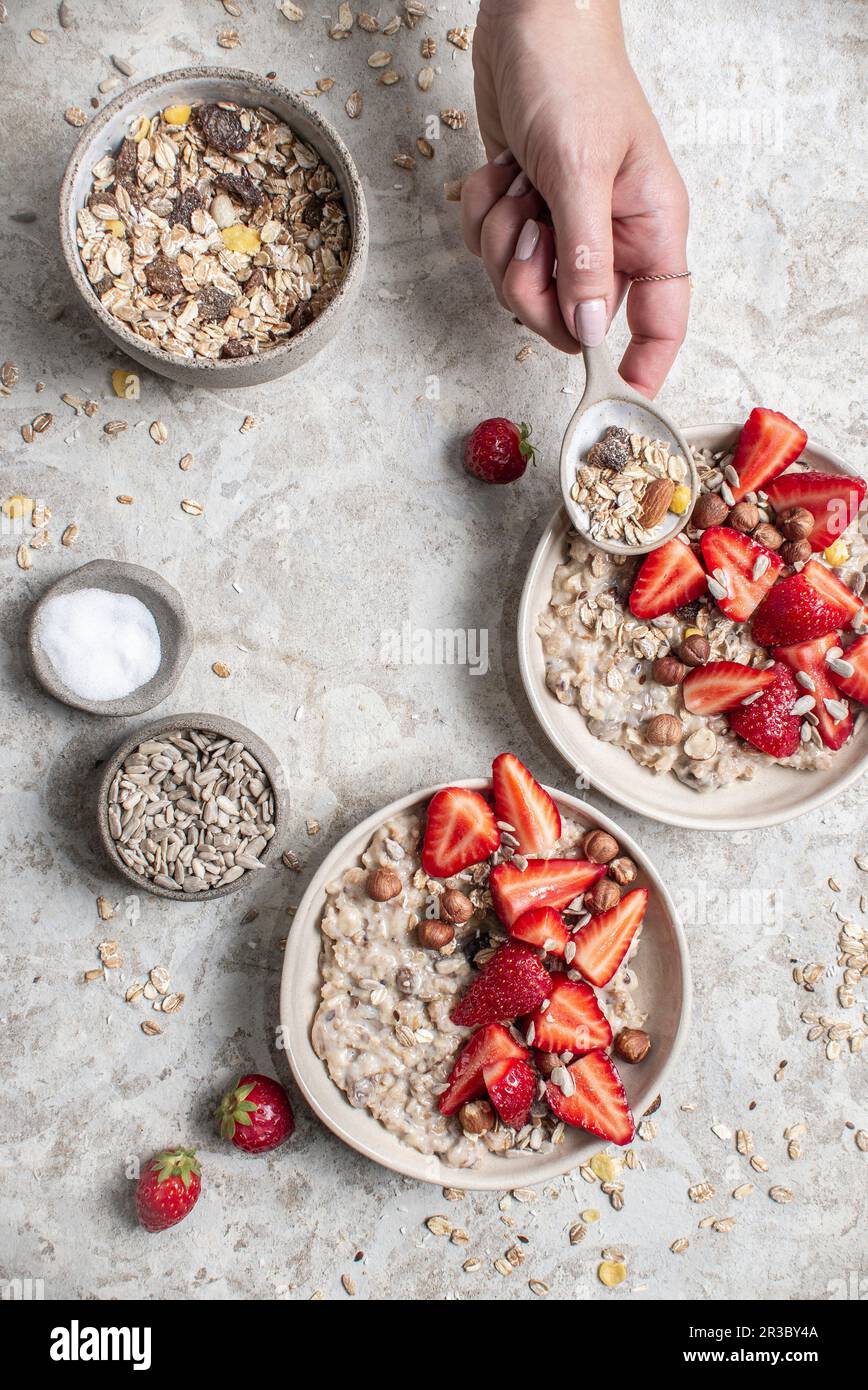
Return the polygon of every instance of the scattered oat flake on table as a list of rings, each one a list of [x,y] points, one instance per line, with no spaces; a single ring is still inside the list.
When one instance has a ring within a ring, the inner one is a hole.
[[[450,129],[455,130],[463,129],[466,125],[467,119],[466,112],[455,108],[446,108],[441,110],[440,115],[441,119]]]
[[[868,1152],[868,1132],[864,1129],[860,1129],[855,1132],[854,1138],[857,1148],[862,1152]]]
[[[67,108],[64,113],[64,118],[68,124],[74,127],[82,127],[87,123],[88,117],[86,112],[81,108],[73,105]]]
[[[212,672],[220,678],[225,679],[232,675],[229,666],[219,661],[212,664]]]
[[[448,30],[447,35],[448,42],[457,48],[463,50],[467,50],[471,41],[473,30],[472,26],[458,26]]]
[[[673,1241],[669,1248],[672,1253],[679,1254],[683,1253],[689,1248],[689,1239],[682,1237]]]
[[[115,914],[114,906],[105,896],[101,895],[97,897],[96,903],[98,914],[101,920],[111,920]]]
[[[304,11],[296,4],[291,0],[282,0],[278,7],[282,15],[289,20],[293,22],[301,22],[304,17]]]
[[[32,566],[31,552],[28,546],[22,543],[18,548],[16,554],[16,561],[19,568],[23,570],[30,570]]]
[[[156,420],[150,424],[148,433],[155,444],[160,445],[164,444],[168,438],[168,431],[166,425],[160,420]]]
[[[781,1185],[773,1185],[769,1190],[768,1196],[777,1203],[781,1204],[785,1204],[794,1200],[794,1194],[788,1187]]]
[[[419,89],[425,92],[429,91],[433,84],[435,73],[433,67],[429,66],[424,66],[418,73],[416,79],[417,85]]]
[[[179,468],[183,471],[188,471],[192,465],[193,461],[193,456],[189,453],[185,453],[179,461]]]
[[[348,96],[345,105],[345,109],[348,116],[352,119],[357,119],[361,114],[363,107],[363,97],[361,91],[355,90]]]
[[[535,1279],[530,1279],[528,1285],[529,1289],[538,1297],[544,1297],[548,1295],[550,1291],[549,1286],[543,1281]]]
[[[731,1195],[737,1200],[745,1200],[755,1189],[752,1183],[747,1182],[736,1187]]]
[[[140,1025],[142,1032],[148,1036],[153,1036],[160,1035],[162,1031],[159,1025],[149,1020],[145,1020]]]
[[[220,47],[226,49],[233,49],[239,46],[241,42],[241,37],[237,29],[226,28],[218,31],[217,38],[217,42]]]
[[[36,43],[42,45],[48,43],[48,34],[42,29],[35,28],[29,31],[30,38]]]
[[[117,502],[122,505],[131,505],[134,503],[134,499],[131,495],[121,494],[116,497]]]
[[[688,1188],[688,1196],[690,1200],[696,1203],[702,1203],[714,1196],[715,1188],[711,1183],[705,1181],[693,1185]]]
[[[441,1215],[435,1215],[426,1219],[425,1224],[428,1230],[436,1236],[449,1236],[452,1232],[452,1226],[448,1219]]]
[[[204,511],[204,505],[196,501],[189,499],[183,499],[180,504],[182,510],[186,513],[192,516],[201,516]]]
[[[251,415],[246,415],[243,420],[239,430],[240,433],[245,434],[249,432],[254,428],[256,423],[255,418]]]

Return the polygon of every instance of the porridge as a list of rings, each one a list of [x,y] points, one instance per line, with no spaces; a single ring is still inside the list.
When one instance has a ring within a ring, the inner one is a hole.
[[[139,117],[115,154],[97,162],[87,205],[78,212],[77,246],[89,280],[103,307],[137,336],[182,358],[239,358],[266,350],[302,330],[320,314],[337,292],[349,261],[351,238],[346,210],[333,171],[272,112],[225,103],[169,106],[152,118]]]
[[[693,450],[702,488],[684,538],[673,540],[641,561],[601,552],[571,531],[565,560],[555,570],[549,609],[538,618],[549,688],[560,702],[577,707],[594,736],[623,748],[640,764],[702,790],[753,777],[770,756],[785,766],[806,770],[828,767],[854,726],[846,697],[860,698],[850,656],[861,658],[861,637],[850,650],[846,644],[865,629],[864,591],[868,548],[857,517],[866,489],[861,480],[795,470],[743,492],[739,486],[738,455]],[[760,727],[764,710],[771,720],[775,702],[781,714],[773,734]],[[798,687],[786,702],[790,674]],[[684,562],[684,589],[676,576]],[[840,527],[833,527],[829,519],[841,514]]]
[[[562,1139],[565,1123],[578,1123],[556,1109],[560,1096],[572,1096],[569,1067],[585,1061],[615,1071],[605,1049],[614,1042],[610,1025],[621,1028],[614,1046],[623,1061],[639,1061],[646,1019],[633,1000],[638,978],[632,966],[648,892],[641,888],[621,897],[638,872],[611,836],[556,817],[546,855],[520,852],[534,834],[501,817],[486,855],[445,876],[429,873],[431,835],[438,809],[436,796],[426,814],[409,810],[377,829],[358,864],[329,884],[322,922],[321,999],[311,1031],[314,1049],[353,1107],[364,1108],[411,1147],[459,1167],[474,1167],[485,1151],[501,1154],[549,1150]],[[618,957],[601,961],[597,939],[606,925],[619,936]],[[438,797],[471,798],[494,815],[480,794],[452,787]],[[523,896],[541,893],[543,906],[522,912]],[[545,905],[552,893],[562,908]],[[477,1053],[480,1067],[466,1069]],[[571,1048],[555,1045],[568,1036]]]

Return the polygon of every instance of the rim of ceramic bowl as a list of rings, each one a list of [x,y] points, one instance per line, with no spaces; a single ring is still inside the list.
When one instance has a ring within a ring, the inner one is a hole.
[[[349,296],[357,290],[357,279],[366,261],[369,231],[366,202],[360,177],[351,153],[335,127],[307,101],[282,84],[250,70],[194,65],[154,75],[124,90],[87,123],[71,153],[61,182],[59,201],[59,226],[62,252],[73,281],[89,309],[105,329],[160,366],[219,375],[227,386],[257,359],[280,363],[308,336],[307,341],[316,336],[331,337],[326,332]],[[185,358],[163,350],[135,334],[104,308],[84,272],[76,242],[75,218],[79,209],[73,204],[73,187],[80,166],[88,162],[88,157],[107,124],[126,107],[132,109],[171,84],[199,79],[255,88],[263,95],[259,104],[266,107],[275,97],[300,113],[316,127],[330,147],[328,164],[333,154],[346,180],[353,241],[348,265],[339,288],[325,309],[304,329],[281,344],[254,355],[232,359]]]
[[[33,676],[50,696],[70,707],[101,717],[130,717],[144,713],[161,703],[172,693],[185,669],[193,650],[193,629],[182,594],[161,575],[148,567],[109,558],[97,558],[81,565],[54,581],[33,604],[28,622],[27,643]],[[170,612],[177,628],[170,661],[165,659],[165,646],[161,632],[161,663],[154,676],[127,696],[100,701],[78,696],[61,681],[40,643],[40,627],[45,607],[50,600],[61,595],[74,593],[91,586],[106,588],[138,598],[158,623],[159,615],[154,612],[154,599]]]
[[[294,915],[285,950],[280,989],[279,1012],[285,1049],[291,1072],[308,1105],[333,1134],[358,1153],[389,1170],[432,1184],[464,1190],[506,1190],[559,1177],[573,1168],[606,1141],[584,1131],[569,1128],[564,1143],[545,1155],[528,1152],[520,1158],[484,1157],[482,1170],[452,1167],[436,1156],[423,1154],[403,1142],[366,1111],[353,1108],[312,1047],[311,1028],[319,1001],[321,941],[320,921],[326,902],[325,884],[358,862],[373,833],[394,815],[426,804],[436,791],[447,785],[483,790],[491,786],[489,777],[456,780],[409,793],[370,815],[341,837],[319,866]],[[629,1099],[637,1120],[660,1090],[680,1055],[689,1030],[692,1010],[692,979],[687,938],[675,904],[656,867],[632,837],[605,815],[572,794],[548,787],[549,793],[572,817],[613,834],[647,880],[661,915],[660,928],[669,937],[672,960],[666,975],[666,990],[680,989],[680,1006],[669,1049],[655,1072],[643,1083],[641,1071],[626,1069],[625,1086],[635,1089]]]
[[[242,742],[258,761],[269,780],[274,796],[274,834],[259,858],[268,867],[279,855],[279,847],[284,835],[287,817],[288,791],[284,770],[276,754],[262,738],[246,726],[228,717],[209,713],[181,712],[143,725],[125,736],[107,757],[98,778],[96,808],[99,835],[105,854],[117,872],[140,889],[169,900],[194,904],[212,901],[247,887],[257,879],[257,871],[249,871],[230,884],[195,894],[168,890],[130,869],[118,854],[108,826],[108,796],[112,781],[121,763],[141,743],[177,731],[202,731]]]
[[[566,510],[560,505],[546,526],[531,561],[522,592],[517,623],[518,660],[524,689],[540,728],[561,757],[594,788],[628,809],[655,821],[688,829],[722,831],[759,829],[791,821],[818,808],[847,790],[868,770],[868,719],[856,733],[849,756],[843,749],[835,755],[830,769],[808,773],[793,769],[759,765],[754,779],[738,781],[716,791],[699,792],[685,786],[670,774],[657,774],[635,762],[625,749],[607,744],[591,735],[580,712],[572,706],[561,706],[545,684],[545,663],[535,623],[547,604],[553,570],[563,559],[563,542],[570,525]],[[732,446],[741,430],[741,423],[695,425],[682,431],[689,444],[716,450]],[[825,471],[860,477],[860,473],[831,450],[809,439],[801,459]],[[728,813],[710,814],[712,799],[728,792],[734,804]],[[751,800],[762,803],[764,784],[766,805],[751,810]],[[571,719],[556,717],[563,710]],[[801,794],[792,796],[791,787]]]

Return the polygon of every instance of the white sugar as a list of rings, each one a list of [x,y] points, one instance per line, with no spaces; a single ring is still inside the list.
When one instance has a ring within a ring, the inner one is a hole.
[[[40,644],[61,682],[79,698],[97,701],[107,701],[125,697],[152,679],[160,666],[161,648],[159,633],[152,612],[134,595],[91,588],[85,588],[50,598],[42,610],[38,633]]]

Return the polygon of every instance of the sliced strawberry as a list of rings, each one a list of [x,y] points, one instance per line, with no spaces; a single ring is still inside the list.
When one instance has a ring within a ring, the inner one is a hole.
[[[575,859],[541,859],[530,861],[523,872],[510,862],[498,865],[491,871],[489,882],[496,914],[509,931],[521,915],[533,907],[548,906],[561,910],[606,873],[606,866]]]
[[[705,592],[706,584],[705,572],[690,547],[676,537],[647,555],[635,577],[629,601],[630,610],[637,618],[649,620],[670,612],[698,598]]]
[[[773,508],[778,513],[798,507],[807,509],[815,518],[814,528],[808,538],[814,551],[823,550],[845,531],[855,518],[866,496],[866,482],[861,478],[810,470],[788,472],[779,477],[765,490]]]
[[[529,1064],[523,1060],[507,1060],[484,1067],[484,1083],[490,1099],[503,1123],[516,1130],[520,1130],[526,1123],[530,1107],[536,1091],[536,1076]]]
[[[513,938],[538,947],[549,953],[562,957],[570,936],[561,913],[550,907],[536,907],[524,912],[510,928],[510,934]]]
[[[739,705],[744,698],[771,685],[774,679],[773,673],[737,662],[724,660],[711,662],[691,670],[683,681],[682,695],[685,708],[692,713],[706,715],[723,712]]]
[[[829,664],[828,657],[826,663],[829,676],[839,692],[864,704],[868,704],[868,634],[857,639],[844,653],[842,657],[837,659],[841,664],[852,667],[852,674],[846,675]]]
[[[436,793],[429,804],[421,858],[426,873],[432,877],[447,878],[487,858],[499,846],[500,836],[492,809],[478,792],[461,787],[447,787]]]
[[[589,984],[570,980],[565,973],[551,976],[548,1007],[539,1009],[525,1022],[534,1024],[533,1046],[545,1052],[582,1054],[597,1048],[608,1048],[612,1041],[612,1030],[597,1000],[596,994]]]
[[[445,1115],[451,1114],[467,1101],[478,1097],[484,1093],[483,1071],[485,1067],[500,1062],[527,1058],[529,1052],[517,1043],[508,1030],[498,1023],[492,1023],[476,1032],[458,1054],[448,1080],[448,1087],[439,1100],[439,1110]]]
[[[807,442],[807,433],[783,414],[761,407],[755,407],[742,428],[732,465],[737,473],[740,481],[731,487],[733,496],[737,502],[749,491],[767,490],[767,485],[800,456]]]
[[[569,1096],[550,1080],[545,1087],[549,1106],[558,1119],[569,1125],[582,1128],[607,1140],[622,1146],[631,1142],[635,1134],[634,1122],[618,1072],[608,1055],[603,1050],[596,1050],[572,1063],[567,1070],[574,1089]]]
[[[791,715],[790,710],[802,692],[795,682],[789,668],[783,663],[779,662],[769,669],[774,678],[773,682],[756,700],[728,712],[728,723],[734,732],[761,751],[776,759],[790,757],[799,747],[801,722],[799,717]]]
[[[492,767],[492,778],[496,818],[512,825],[519,842],[518,849],[523,855],[550,853],[561,834],[561,818],[554,801],[513,753],[502,753],[495,758]]]
[[[722,571],[725,576],[727,593],[715,601],[725,615],[737,623],[746,621],[774,584],[784,566],[780,556],[760,543],[730,527],[708,527],[703,533],[700,542],[704,562],[710,575],[716,578],[715,571]]]
[[[817,716],[819,732],[825,745],[836,751],[847,741],[853,731],[853,718],[847,701],[832,682],[826,659],[827,651],[841,644],[838,633],[830,633],[813,641],[775,648],[772,654],[775,659],[783,661],[795,672],[804,672],[813,684],[813,689],[800,686],[799,695],[813,694],[815,702],[812,712]]]
[[[611,980],[624,958],[643,920],[647,906],[649,894],[647,889],[641,888],[630,892],[614,907],[593,917],[573,938],[576,948],[572,964],[591,984],[601,988]]]
[[[804,566],[801,573],[804,578],[811,586],[831,607],[840,608],[846,613],[846,622],[850,623],[856,615],[863,612],[868,613],[862,600],[846,585],[838,577],[829,567],[817,559],[811,559]]]
[[[803,571],[783,577],[773,588],[757,610],[753,622],[752,633],[755,641],[762,646],[790,645],[813,639],[844,626],[848,620],[848,608],[838,599],[820,591],[811,583]]]
[[[453,1022],[461,1026],[477,1026],[517,1017],[533,1011],[548,993],[550,977],[536,953],[524,945],[508,943],[500,948],[472,982],[450,1016]]]

